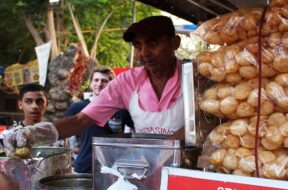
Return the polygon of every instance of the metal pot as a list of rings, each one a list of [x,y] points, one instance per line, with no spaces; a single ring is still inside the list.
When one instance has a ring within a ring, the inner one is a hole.
[[[52,176],[46,177],[38,181],[36,189],[39,190],[91,190],[93,185],[93,179],[92,174],[64,174],[66,175],[62,175]]]
[[[72,165],[71,154],[69,149],[57,147],[36,147],[31,149],[32,159],[9,159],[6,157],[0,157],[0,171],[4,172],[7,175],[11,176],[16,182],[21,183],[20,190],[28,190],[35,189],[35,183],[39,180],[45,177],[54,175],[71,173],[72,169]]]
[[[36,147],[31,149],[31,154],[37,158],[42,157],[42,158],[35,166],[35,170],[34,168],[32,179],[30,179],[34,182],[38,181],[38,180],[48,176],[64,174],[71,173],[72,169],[72,166],[71,153],[69,149],[56,147]]]

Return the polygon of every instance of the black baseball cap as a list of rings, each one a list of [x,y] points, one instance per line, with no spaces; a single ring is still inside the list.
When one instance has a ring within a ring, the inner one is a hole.
[[[140,35],[146,37],[150,39],[155,39],[159,37],[166,36],[171,36],[171,37],[175,36],[175,29],[172,21],[169,17],[163,16],[153,16],[145,18],[144,19],[138,22],[131,24],[125,32],[124,31],[123,37],[124,41],[128,42],[132,42],[135,36],[139,34]]]

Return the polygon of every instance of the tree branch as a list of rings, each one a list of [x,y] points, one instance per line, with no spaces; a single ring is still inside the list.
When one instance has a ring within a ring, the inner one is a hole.
[[[97,47],[99,39],[104,28],[107,22],[114,12],[114,10],[112,10],[107,16],[103,22],[100,28],[97,32],[95,36],[95,40],[92,48],[90,54],[93,59],[96,59]]]
[[[73,23],[74,27],[76,31],[76,33],[79,39],[81,44],[82,44],[82,48],[85,56],[88,57],[89,57],[89,53],[87,47],[83,34],[81,30],[80,25],[77,19],[74,15],[71,4],[69,2],[68,6],[70,13]]]
[[[57,44],[56,31],[55,33],[54,18],[53,9],[48,9],[47,12],[48,28],[50,36],[52,46],[51,44],[51,60],[55,59],[59,54],[59,52]]]
[[[25,24],[28,30],[34,39],[37,46],[38,46],[44,43],[44,42],[36,29],[33,24],[32,20],[30,16],[23,12]]]

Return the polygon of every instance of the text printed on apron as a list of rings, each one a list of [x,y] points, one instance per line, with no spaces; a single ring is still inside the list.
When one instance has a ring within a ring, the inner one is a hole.
[[[134,123],[136,133],[143,133],[158,134],[171,135],[176,131],[182,127],[184,126],[184,105],[183,98],[182,94],[181,96],[173,106],[166,110],[161,112],[148,112],[141,109],[138,102],[138,95],[137,91],[138,90],[134,91],[131,97],[129,105],[129,111]]]

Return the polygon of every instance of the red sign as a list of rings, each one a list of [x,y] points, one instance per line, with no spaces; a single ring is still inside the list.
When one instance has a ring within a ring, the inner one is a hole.
[[[120,74],[120,73],[130,69],[131,68],[113,68],[113,70],[115,74],[116,75]]]
[[[176,168],[163,168],[162,172],[161,185],[161,190],[222,190],[288,190],[288,182],[286,181],[275,180],[259,178],[251,177],[238,176],[225,174],[221,174],[208,172],[204,172],[191,170]]]
[[[186,177],[174,176],[169,176],[168,185],[168,190],[174,190],[178,189],[185,190],[198,190],[202,189],[209,190],[257,190],[255,189],[262,190],[280,190],[279,188],[275,188],[269,187],[260,186],[245,184],[234,183],[228,182],[211,180],[195,178]],[[229,177],[227,177],[227,181],[229,181]]]

